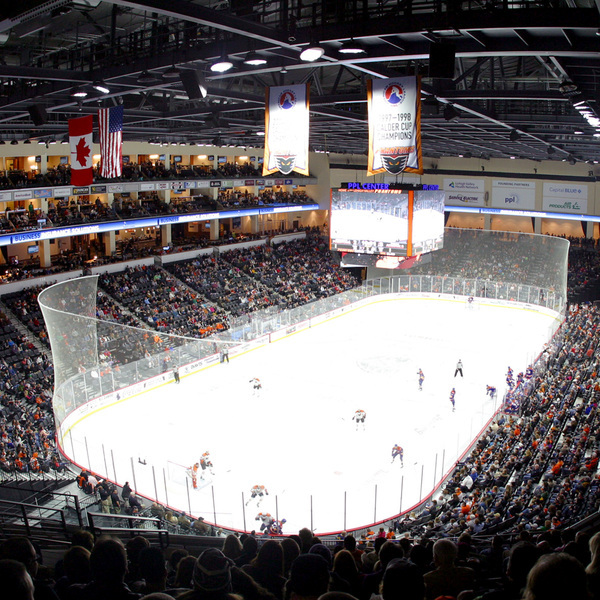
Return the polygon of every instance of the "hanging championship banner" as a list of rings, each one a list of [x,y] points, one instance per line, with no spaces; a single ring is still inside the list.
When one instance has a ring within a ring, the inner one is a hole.
[[[420,79],[414,76],[368,81],[368,96],[369,143],[368,172],[369,176],[384,172],[396,175],[403,172],[423,173],[420,124]]]
[[[309,176],[308,160],[309,138],[309,88],[308,84],[295,85],[271,87],[266,89],[265,116],[265,145],[263,169],[262,175],[266,176],[278,171],[285,175],[294,171]]]

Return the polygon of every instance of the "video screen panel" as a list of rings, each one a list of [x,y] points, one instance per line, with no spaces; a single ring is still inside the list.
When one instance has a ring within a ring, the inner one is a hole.
[[[330,247],[332,251],[392,257],[405,257],[432,251],[443,247],[445,192],[432,190],[414,191],[387,189],[368,191],[342,189],[332,190],[331,197],[330,224]]]
[[[445,194],[443,191],[414,191],[412,227],[412,255],[428,252],[443,248]]]

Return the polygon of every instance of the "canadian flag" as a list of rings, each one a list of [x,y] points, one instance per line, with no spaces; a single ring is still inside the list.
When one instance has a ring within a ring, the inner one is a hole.
[[[71,160],[70,159],[71,171],[71,184],[75,186],[84,186],[93,184],[93,168],[92,155],[93,133],[93,115],[68,120],[70,148]]]

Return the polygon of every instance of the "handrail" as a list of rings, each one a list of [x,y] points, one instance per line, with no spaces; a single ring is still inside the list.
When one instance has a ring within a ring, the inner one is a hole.
[[[11,506],[17,509],[14,513],[2,513],[6,516],[10,516],[14,519],[22,519],[24,525],[28,536],[31,536],[32,526],[32,521],[39,521],[44,520],[59,523],[65,536],[67,532],[67,524],[64,509],[52,508],[34,504],[23,503],[0,499],[0,504]],[[61,517],[58,520],[45,518],[41,515],[42,511],[48,511],[52,513],[56,513]],[[28,514],[28,510],[33,511],[38,511],[39,515],[38,517]]]

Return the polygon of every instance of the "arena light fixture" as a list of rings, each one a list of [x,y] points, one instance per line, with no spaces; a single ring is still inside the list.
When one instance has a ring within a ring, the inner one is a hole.
[[[520,133],[516,129],[512,129],[509,135],[509,138],[511,142],[514,142],[518,141],[521,137]]]
[[[173,65],[165,70],[161,76],[165,79],[175,79],[179,78],[180,72],[178,68]]]
[[[151,73],[148,71],[144,71],[138,76],[137,81],[137,83],[141,85],[148,85],[154,83],[156,83],[158,80],[155,75]]]
[[[95,81],[92,85],[93,89],[103,94],[107,94],[111,91],[103,81]]]
[[[256,51],[250,51],[246,56],[243,62],[247,65],[254,66],[261,66],[267,64],[267,59],[263,56],[259,55]]]
[[[86,90],[80,87],[75,87],[71,92],[71,97],[79,98],[83,98],[87,97],[88,93]]]
[[[218,73],[223,73],[228,71],[233,68],[233,64],[226,54],[220,56],[222,57],[210,65],[210,71]]]
[[[349,41],[344,42],[338,51],[340,54],[355,55],[365,54],[367,52],[360,43],[351,38]]]
[[[300,60],[307,62],[313,62],[321,58],[324,54],[324,49],[318,44],[312,43],[300,53]]]

